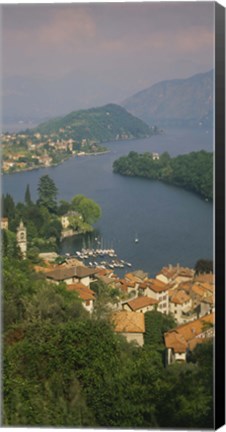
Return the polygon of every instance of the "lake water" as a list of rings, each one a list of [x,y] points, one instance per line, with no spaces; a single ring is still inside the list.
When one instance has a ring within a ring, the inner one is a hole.
[[[112,173],[112,167],[113,161],[122,155],[126,155],[131,151],[143,152],[147,151],[160,153],[167,151],[172,156],[202,149],[213,151],[213,140],[212,133],[201,130],[170,129],[163,135],[155,136],[148,139],[109,143],[105,145],[112,151],[104,155],[73,158],[56,167],[39,169],[34,171],[4,175],[2,179],[2,192],[11,194],[16,202],[23,201],[26,187],[29,183],[33,200],[37,198],[37,187],[40,177],[47,174],[53,179],[59,191],[59,199],[69,200],[77,194],[82,194],[96,201],[102,207],[102,217],[96,225],[96,231],[90,236],[86,236],[85,239],[73,238],[64,241],[62,245],[62,252],[68,252],[72,253],[84,246],[95,246],[95,236],[99,239],[105,248],[115,248],[119,257],[131,263],[134,269],[142,269],[148,272],[150,276],[154,276],[164,265],[180,263],[182,265],[193,267],[198,259],[202,258],[213,259],[213,205],[195,194],[173,186],[166,185],[160,182],[143,179],[125,177]],[[139,238],[139,242],[135,244],[134,239],[137,234]]]

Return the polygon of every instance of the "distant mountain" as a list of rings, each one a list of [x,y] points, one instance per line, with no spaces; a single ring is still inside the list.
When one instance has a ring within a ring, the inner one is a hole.
[[[154,134],[150,127],[141,120],[135,117],[120,106],[113,104],[109,104],[101,107],[84,110],[75,111],[63,117],[58,117],[41,124],[36,128],[31,131],[46,134],[53,134],[66,136],[78,141],[81,141],[82,139],[91,140],[98,142],[104,142],[122,139],[143,138]]]
[[[177,79],[160,82],[144,90],[137,93],[133,96],[125,100],[121,105],[134,115],[140,118],[151,125],[164,126],[195,126],[201,124],[211,126],[213,122],[213,70],[208,72],[198,74],[186,79]]]

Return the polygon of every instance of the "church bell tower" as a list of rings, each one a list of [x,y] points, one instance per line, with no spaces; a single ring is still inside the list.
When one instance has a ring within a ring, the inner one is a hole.
[[[17,229],[17,243],[21,251],[23,259],[27,258],[26,257],[27,249],[27,231],[22,221],[21,221],[19,226]]]

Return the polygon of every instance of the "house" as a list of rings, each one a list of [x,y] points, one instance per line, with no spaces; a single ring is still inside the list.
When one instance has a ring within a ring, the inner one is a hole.
[[[215,304],[213,295],[211,296],[205,297],[201,300],[200,305],[200,317],[201,317],[207,314],[215,311]]]
[[[122,305],[123,310],[138,312],[142,312],[144,313],[148,311],[152,311],[156,309],[158,305],[158,301],[152,298],[145,296],[140,296],[136,298],[129,301],[124,302]]]
[[[8,224],[9,226],[8,222],[8,218],[4,217],[6,218],[1,218],[1,229],[9,230],[8,229]]]
[[[158,153],[152,153],[152,159],[155,160],[159,160],[160,158]]]
[[[144,342],[145,325],[144,314],[135,312],[124,311],[114,312],[112,316],[112,321],[114,326],[115,332],[124,336],[125,336],[128,342],[135,341],[139,346],[143,346]]]
[[[70,223],[69,218],[72,217],[79,217],[81,220],[82,218],[81,214],[75,211],[70,211],[68,212],[64,215],[61,218],[61,222],[63,229],[65,229],[69,227]]]
[[[204,283],[206,282],[213,285],[215,280],[215,275],[212,273],[207,273],[203,274],[199,274],[199,275],[195,277],[195,281],[199,283]]]
[[[90,313],[94,312],[93,311],[95,298],[95,292],[90,289],[82,283],[77,283],[75,284],[71,284],[67,285],[67,291],[69,291],[76,292],[81,300],[82,300],[82,304],[85,309]]]
[[[169,313],[169,299],[168,292],[169,288],[168,284],[165,283],[156,279],[148,279],[147,284],[145,289],[143,289],[144,295],[145,295],[154,299],[158,301],[158,311],[167,314]]]
[[[192,300],[188,294],[183,290],[172,290],[169,294],[169,311],[174,317],[178,323],[182,323],[187,322],[187,318],[185,314],[191,311],[192,307]]]
[[[124,276],[125,281],[129,282],[133,284],[133,289],[137,290],[139,286],[140,283],[142,283],[142,280],[138,277],[136,276],[132,273],[126,273]]]
[[[95,269],[91,269],[84,266],[76,266],[67,268],[65,267],[59,268],[50,272],[46,273],[46,276],[47,280],[57,283],[64,282],[67,284],[71,284],[80,282],[84,284],[85,286],[89,286],[92,281],[96,280],[95,275],[96,277],[97,270]]]
[[[168,365],[177,362],[186,362],[188,352],[193,350],[197,344],[205,341],[214,336],[214,330],[213,326],[214,322],[214,314],[208,314],[208,315],[193,321],[186,324],[183,324],[175,328],[170,330],[164,334],[164,337],[166,349],[166,362]]]
[[[123,291],[129,294],[133,294],[138,295],[138,290],[139,284],[136,282],[132,280],[123,279],[119,279],[117,282],[117,288],[118,288]]]
[[[197,310],[200,316],[204,315],[208,312],[213,310],[214,304],[214,285],[205,282],[203,283],[197,283],[197,280],[191,287],[190,295],[192,299],[193,305],[193,307],[197,308]]]
[[[167,267],[163,267],[160,272],[156,275],[156,279],[157,279],[165,283],[169,283],[173,282],[175,286],[178,286],[181,282],[185,282],[193,279],[194,278],[195,270],[183,267],[182,267],[178,264],[175,266],[170,265]]]

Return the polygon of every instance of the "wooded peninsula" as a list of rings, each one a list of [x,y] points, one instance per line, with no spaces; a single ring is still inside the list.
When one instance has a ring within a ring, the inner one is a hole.
[[[166,152],[160,155],[147,152],[143,154],[139,154],[133,151],[128,154],[130,155],[121,157],[113,162],[113,171],[122,175],[143,177],[153,180],[159,180],[173,185],[180,186],[184,188],[195,192],[207,199],[213,200],[213,153],[202,150],[197,152],[192,152],[188,154],[178,156],[173,158]]]

